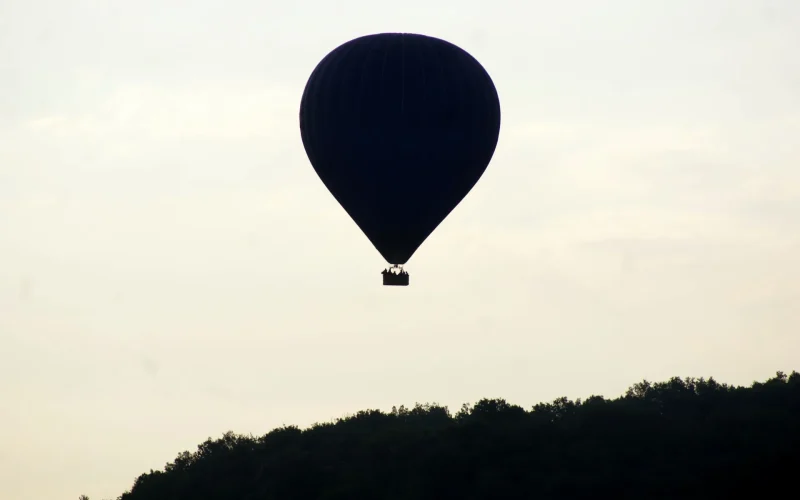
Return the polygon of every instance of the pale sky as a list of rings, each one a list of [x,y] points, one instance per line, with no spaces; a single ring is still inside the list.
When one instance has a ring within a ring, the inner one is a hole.
[[[241,1],[201,0],[0,0],[0,499],[117,498],[137,476],[228,430],[261,435],[284,423],[305,426],[364,409],[435,401],[456,410],[462,403],[497,396],[526,407],[558,397],[618,396],[637,380],[708,375],[729,383],[745,385],[800,366],[800,202],[800,3],[795,0],[572,0]],[[317,178],[302,149],[297,114],[304,83],[322,56],[352,37],[386,31],[416,32],[444,38],[472,53],[494,77],[504,119],[496,155],[478,185],[408,262],[411,287],[381,287],[384,261]]]

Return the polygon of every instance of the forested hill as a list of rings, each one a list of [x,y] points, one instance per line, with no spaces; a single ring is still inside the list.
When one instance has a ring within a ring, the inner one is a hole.
[[[798,498],[800,471],[800,373],[778,376],[750,387],[735,387],[708,379],[674,379],[659,383],[642,382],[631,387],[623,397],[612,400],[597,396],[574,401],[563,398],[527,410],[500,399],[484,399],[453,414],[439,404],[393,408],[390,413],[372,410],[302,430],[293,426],[278,428],[259,438],[226,433],[221,439],[204,441],[194,453],[183,452],[162,471],[151,471],[140,476],[120,500],[279,500],[578,499]]]

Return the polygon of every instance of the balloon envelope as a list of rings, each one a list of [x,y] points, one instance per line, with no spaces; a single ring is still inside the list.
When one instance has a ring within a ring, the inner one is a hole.
[[[405,264],[422,243],[469,192],[483,174],[493,155],[498,141],[500,125],[499,98],[491,78],[477,60],[460,48],[444,40],[417,34],[386,33],[360,37],[345,43],[332,51],[314,69],[305,87],[300,106],[300,125],[302,140],[310,162],[327,188],[387,261],[392,264]]]

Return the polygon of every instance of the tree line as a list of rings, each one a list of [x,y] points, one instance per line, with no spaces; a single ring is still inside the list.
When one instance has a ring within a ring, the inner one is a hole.
[[[369,410],[305,429],[283,425],[260,437],[227,432],[219,439],[207,439],[193,452],[183,451],[162,470],[144,472],[118,500],[281,500],[574,499],[583,498],[682,499],[765,498],[783,494],[796,495],[800,469],[800,373],[778,373],[772,379],[746,387],[728,385],[709,378],[674,378],[657,384],[642,380],[617,399],[594,396],[574,401],[564,397],[526,409],[501,399],[482,399],[473,405],[465,404],[455,414],[437,403],[395,407],[389,412]]]

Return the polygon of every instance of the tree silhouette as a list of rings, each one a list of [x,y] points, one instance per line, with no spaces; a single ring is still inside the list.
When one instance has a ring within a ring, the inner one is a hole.
[[[257,438],[226,432],[221,438],[202,442],[194,453],[182,452],[162,470],[142,474],[119,500],[162,500],[385,499],[546,499],[607,498],[664,499],[767,498],[782,491],[793,491],[800,460],[800,374],[778,372],[775,378],[747,387],[734,387],[712,379],[676,378],[655,384],[645,380],[632,386],[622,397],[612,400],[599,396],[574,401],[564,398],[535,405],[529,411],[500,399],[483,399],[472,405],[466,404],[454,415],[437,403],[395,407],[388,413],[367,409],[329,423],[318,423],[305,430],[286,425]]]

